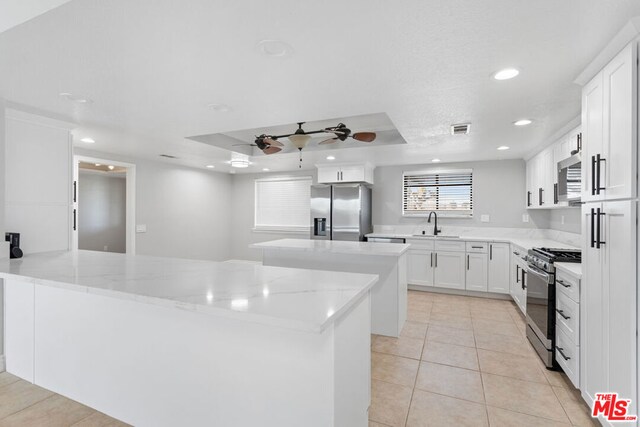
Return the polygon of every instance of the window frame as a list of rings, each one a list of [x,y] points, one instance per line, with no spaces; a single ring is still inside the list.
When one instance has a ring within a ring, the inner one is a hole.
[[[429,213],[433,211],[437,213],[439,217],[446,218],[453,218],[468,219],[473,218],[474,211],[473,196],[474,179],[473,178],[473,169],[469,168],[463,168],[459,169],[437,169],[413,170],[403,171],[401,178],[401,201],[402,217],[412,218],[413,217],[428,217]],[[438,209],[426,211],[418,213],[409,213],[405,212],[405,177],[408,175],[427,175],[450,174],[463,174],[468,173],[471,177],[471,193],[471,208],[468,214],[450,210]]]
[[[254,204],[253,208],[254,214],[252,231],[260,233],[281,233],[302,234],[309,233],[311,228],[310,221],[310,212],[309,210],[308,225],[304,226],[279,226],[259,225],[257,224],[258,214],[258,187],[260,182],[296,181],[308,181],[310,187],[314,184],[313,180],[313,176],[307,175],[302,176],[280,176],[257,178],[254,181]]]

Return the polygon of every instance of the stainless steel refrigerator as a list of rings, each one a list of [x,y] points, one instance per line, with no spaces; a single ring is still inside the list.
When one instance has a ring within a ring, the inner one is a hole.
[[[312,185],[311,190],[311,239],[355,241],[366,241],[365,235],[372,232],[372,203],[371,188],[361,184],[336,184],[334,185]]]

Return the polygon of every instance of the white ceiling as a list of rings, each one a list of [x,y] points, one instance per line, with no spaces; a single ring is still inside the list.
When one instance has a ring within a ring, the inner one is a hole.
[[[443,162],[522,157],[580,113],[580,88],[571,82],[631,17],[640,15],[639,0],[407,0],[399,2],[368,0],[305,2],[292,0],[252,1],[191,0],[187,2],[143,0],[75,0],[0,34],[0,97],[79,123],[76,137],[92,136],[97,142],[88,148],[130,156],[157,159],[162,152],[180,157],[176,162],[197,167],[212,164],[226,172],[229,151],[186,139],[191,136],[382,112],[386,112],[409,144],[338,150],[337,161],[362,161],[363,157],[375,164],[422,163],[438,156]],[[255,157],[250,171],[268,167],[274,170],[297,169],[297,153]],[[255,46],[261,39],[280,39],[291,45],[295,53],[285,58],[264,57]],[[491,78],[492,73],[510,65],[522,70],[518,78],[500,83]],[[471,135],[458,137],[449,135],[450,123],[472,122]],[[324,160],[325,152],[306,152],[305,164],[310,165]],[[93,101],[81,105],[58,96],[62,91]],[[525,117],[535,120],[529,127],[513,127],[512,121]],[[230,112],[217,112],[207,106],[212,103],[229,105]],[[512,150],[497,152],[499,145],[509,145]]]
[[[0,33],[25,22],[54,8],[68,2],[70,0],[0,0]]]

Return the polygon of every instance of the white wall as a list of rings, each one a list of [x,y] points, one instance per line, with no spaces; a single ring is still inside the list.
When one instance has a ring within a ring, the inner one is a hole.
[[[581,234],[581,208],[567,208],[565,209],[550,210],[550,223],[549,228],[555,230]]]
[[[70,124],[55,120],[7,109],[6,113],[5,190],[5,225],[6,231],[21,233],[21,247],[25,254],[69,249],[71,220],[71,159]]]
[[[231,201],[232,180],[230,175],[221,173],[178,166],[167,163],[142,160],[76,148],[74,154],[136,164],[136,224],[146,224],[147,233],[136,233],[136,254],[221,261],[230,258],[230,242],[232,237],[231,220],[232,212],[229,208]]]
[[[248,246],[253,243],[285,238],[309,238],[308,232],[302,233],[287,233],[259,232],[253,231],[255,206],[255,179],[265,177],[288,176],[313,176],[313,183],[317,182],[317,175],[316,170],[289,172],[280,174],[276,173],[264,174],[242,174],[234,175],[232,181],[233,195],[231,207],[232,212],[231,227],[233,234],[231,241],[231,258],[261,261],[261,250],[249,249]]]
[[[411,225],[429,227],[426,223],[426,218],[402,217],[402,174],[406,171],[449,169],[473,169],[473,194],[474,214],[472,218],[439,218],[439,224],[445,229],[447,225],[456,226],[527,228],[549,228],[549,212],[527,210],[525,206],[526,188],[525,162],[521,160],[500,160],[494,161],[454,163],[440,165],[428,164],[379,167],[375,169],[375,184],[373,188],[373,225]],[[479,218],[484,214],[490,215],[490,222],[482,223]],[[528,214],[531,219],[527,224],[522,221],[522,214]]]
[[[87,172],[80,169],[78,183],[78,248],[85,250],[104,251],[120,253],[126,253],[126,176],[95,172]]]

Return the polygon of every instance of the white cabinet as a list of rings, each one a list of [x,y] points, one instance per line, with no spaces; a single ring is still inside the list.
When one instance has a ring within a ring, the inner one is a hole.
[[[510,273],[510,245],[507,243],[490,243],[489,246],[488,269],[488,285],[487,290],[490,292],[510,294]]]
[[[630,413],[637,414],[637,344],[636,329],[637,325],[636,238],[636,201],[618,201],[614,202],[588,203],[582,206],[583,240],[583,275],[580,296],[580,383],[583,396],[588,403],[593,402],[596,393],[606,390],[615,390],[622,397],[633,400]]]
[[[583,88],[582,99],[582,117],[584,129],[585,154],[582,161],[583,187],[582,201],[609,200],[635,197],[636,193],[637,105],[637,43],[633,42],[624,49],[597,75]]]
[[[438,287],[457,289],[465,289],[465,252],[435,252],[435,264],[434,285]]]
[[[424,286],[433,286],[434,282],[434,255],[433,251],[424,249],[414,249],[412,248],[407,251],[407,280],[409,284]]]
[[[580,388],[580,307],[579,300],[580,290],[580,279],[558,266],[556,272],[556,359],[558,363],[562,368],[576,388]]]
[[[363,182],[373,184],[373,167],[368,164],[346,164],[342,165],[317,165],[318,173],[318,183]]]
[[[511,266],[510,295],[523,314],[526,314],[526,262],[521,258],[527,254],[524,249],[514,246],[512,247],[511,262]]]
[[[471,252],[466,254],[467,259],[466,264],[467,269],[466,274],[466,290],[486,292],[488,289],[487,285],[488,276],[487,269],[488,255],[484,253]]]

